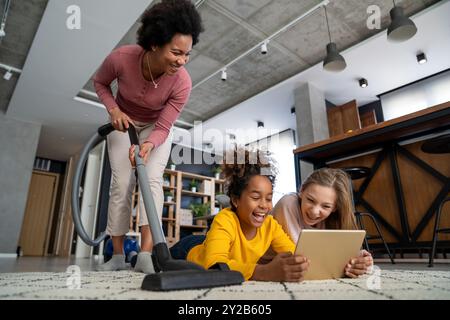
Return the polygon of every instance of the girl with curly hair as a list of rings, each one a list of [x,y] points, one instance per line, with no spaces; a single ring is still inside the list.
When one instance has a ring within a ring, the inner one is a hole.
[[[231,200],[231,207],[221,210],[215,217],[206,237],[193,235],[184,238],[170,249],[172,257],[176,259],[185,259],[203,266],[206,270],[218,263],[226,263],[231,270],[240,271],[246,280],[277,281],[301,281],[309,265],[309,261],[304,256],[294,255],[295,245],[279,224],[269,213],[272,208],[272,197],[275,178],[275,168],[270,158],[261,152],[251,152],[244,149],[233,151],[233,157],[226,156],[226,160],[233,159],[233,163],[226,163],[222,166],[226,181],[227,193]],[[258,264],[258,259],[271,247],[278,253],[269,264]]]
[[[184,66],[188,61],[192,48],[198,41],[199,34],[203,30],[200,16],[193,4],[187,0],[164,0],[145,11],[141,19],[142,24],[137,33],[137,44],[122,46],[112,51],[106,58],[93,78],[94,85],[98,96],[108,111],[112,124],[116,130],[108,135],[107,144],[112,173],[112,180],[108,215],[107,232],[112,238],[114,254],[111,260],[102,265],[98,266],[98,270],[105,271],[127,269],[123,249],[124,235],[128,232],[131,209],[131,196],[135,183],[132,173],[134,147],[130,147],[129,137],[126,133],[130,122],[135,126],[140,142],[140,155],[147,163],[146,168],[150,187],[159,216],[162,216],[163,203],[162,176],[170,154],[172,137],[172,127],[188,100],[192,86],[191,79]],[[153,246],[151,234],[144,207],[141,202],[141,251],[138,256],[135,270],[150,273],[154,272],[150,252]],[[114,98],[110,85],[113,80],[117,80],[117,94]]]

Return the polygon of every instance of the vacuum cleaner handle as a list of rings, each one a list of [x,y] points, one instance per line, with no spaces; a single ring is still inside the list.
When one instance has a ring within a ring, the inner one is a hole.
[[[204,270],[204,268],[194,263],[184,260],[177,260],[172,258],[170,254],[157,212],[152,193],[149,186],[147,174],[144,161],[139,155],[139,140],[134,126],[131,123],[128,129],[131,144],[136,145],[135,152],[136,172],[138,179],[142,197],[153,240],[153,247],[152,254],[155,261],[155,268],[161,271],[188,270]]]
[[[133,124],[129,123],[128,133],[129,135],[131,145],[135,145],[139,146],[139,141],[137,133],[135,127],[134,128]]]
[[[115,130],[115,129],[111,123],[108,123],[104,125],[100,127],[99,127],[97,131],[98,133],[101,137],[105,137],[113,131]]]
[[[136,165],[135,172],[138,178],[139,186],[150,228],[152,235],[154,245],[161,243],[166,243],[166,241],[157,212],[153,197],[148,180],[147,172],[146,172],[144,159],[139,156],[140,149],[139,140],[134,126],[130,123],[128,130],[128,132],[131,144],[135,146],[135,152],[134,157]]]

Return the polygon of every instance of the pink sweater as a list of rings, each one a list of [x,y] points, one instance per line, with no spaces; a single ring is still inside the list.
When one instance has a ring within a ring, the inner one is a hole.
[[[139,45],[126,45],[112,51],[106,58],[93,78],[95,88],[98,96],[109,112],[117,106],[133,120],[151,123],[155,123],[155,127],[146,140],[150,142],[156,147],[162,144],[166,139],[173,124],[180,114],[189,97],[192,87],[191,78],[183,66],[174,76],[163,75],[154,81],[158,83],[158,88],[154,88],[152,81],[147,81],[143,76],[141,65],[142,59],[145,52]],[[116,98],[114,98],[110,85],[115,78],[119,84]]]

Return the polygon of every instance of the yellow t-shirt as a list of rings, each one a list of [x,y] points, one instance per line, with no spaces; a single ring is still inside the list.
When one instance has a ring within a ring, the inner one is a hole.
[[[207,269],[218,262],[225,263],[233,270],[241,272],[246,280],[250,279],[259,260],[270,246],[278,253],[283,252],[289,252],[293,253],[295,249],[295,244],[283,230],[276,220],[272,216],[268,215],[265,219],[261,227],[257,229],[256,235],[252,240],[247,240],[241,229],[238,217],[229,207],[220,211],[214,219],[210,229],[207,234],[205,241],[201,244],[194,247],[188,253],[187,260],[194,262],[201,265]]]

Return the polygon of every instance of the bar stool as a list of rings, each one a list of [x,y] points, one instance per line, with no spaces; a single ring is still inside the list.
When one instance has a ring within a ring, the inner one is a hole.
[[[378,223],[376,219],[372,214],[365,212],[360,212],[356,211],[356,207],[354,197],[353,180],[360,179],[366,177],[370,174],[370,168],[366,167],[348,167],[340,169],[344,171],[349,175],[350,179],[350,194],[352,199],[353,209],[358,225],[360,229],[365,229],[363,222],[363,217],[369,218],[375,226],[377,231],[378,235],[372,235],[366,234],[364,241],[365,246],[367,251],[369,251],[369,245],[368,240],[381,239],[387,252],[392,264],[396,264],[395,263],[394,259],[384,238],[382,234]]]
[[[439,154],[450,153],[450,134],[445,134],[426,141],[422,144],[421,149],[423,152],[433,154]],[[439,229],[439,224],[442,211],[443,207],[446,202],[450,201],[450,197],[446,197],[440,204],[436,216],[434,230],[433,235],[432,246],[429,258],[429,267],[433,267],[435,254],[436,254],[437,240],[439,233],[450,233],[450,228]]]

